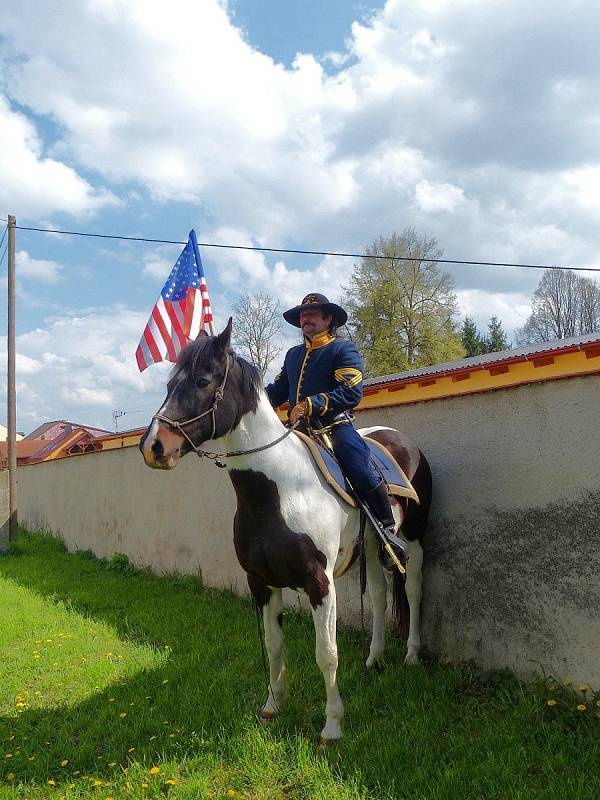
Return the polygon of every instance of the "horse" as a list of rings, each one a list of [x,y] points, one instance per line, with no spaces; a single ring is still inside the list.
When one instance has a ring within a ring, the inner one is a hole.
[[[202,335],[182,348],[168,381],[166,399],[142,437],[139,446],[148,467],[172,470],[187,452],[206,453],[200,445],[214,439],[228,452],[221,454],[238,500],[233,525],[234,544],[237,557],[247,576],[249,589],[262,614],[270,677],[266,701],[259,712],[262,721],[269,721],[279,712],[287,697],[287,680],[283,654],[283,587],[301,591],[308,596],[314,623],[316,661],[322,673],[326,691],[325,722],[320,739],[325,745],[342,737],[343,704],[337,687],[336,600],[335,579],[344,574],[356,559],[359,551],[360,509],[351,506],[329,487],[301,439],[286,429],[269,403],[258,369],[233,352],[231,345],[232,319],[218,336]],[[414,486],[420,501],[391,498],[398,531],[402,532],[408,551],[405,580],[396,578],[405,607],[408,602],[410,616],[405,664],[417,664],[420,645],[419,619],[422,581],[422,538],[426,528],[431,495],[431,473],[425,457],[407,436],[388,427],[372,427],[359,432],[380,442],[390,451]],[[381,667],[384,649],[387,586],[375,530],[368,524],[364,539],[367,583],[372,606],[372,634],[366,667]]]

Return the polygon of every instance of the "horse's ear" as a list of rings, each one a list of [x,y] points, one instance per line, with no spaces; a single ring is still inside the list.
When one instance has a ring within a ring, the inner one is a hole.
[[[232,330],[232,317],[230,317],[226,326],[224,330],[216,337],[215,344],[217,350],[224,354],[229,347],[230,343]]]

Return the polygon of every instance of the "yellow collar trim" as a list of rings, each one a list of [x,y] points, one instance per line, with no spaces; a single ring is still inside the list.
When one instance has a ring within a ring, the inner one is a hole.
[[[324,331],[320,333],[313,336],[312,342],[305,337],[305,345],[307,350],[311,350],[318,349],[327,345],[333,341],[336,337],[331,335],[328,331]]]

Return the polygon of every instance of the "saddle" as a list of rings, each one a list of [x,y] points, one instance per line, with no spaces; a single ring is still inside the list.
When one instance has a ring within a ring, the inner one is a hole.
[[[378,442],[368,437],[363,437],[369,448],[371,459],[374,463],[376,471],[380,473],[387,484],[388,494],[397,497],[406,497],[420,503],[417,493],[402,469],[387,448]],[[357,507],[356,499],[352,496],[350,488],[338,462],[324,446],[313,438],[295,429],[294,433],[305,444],[326,481],[342,499],[352,507]]]

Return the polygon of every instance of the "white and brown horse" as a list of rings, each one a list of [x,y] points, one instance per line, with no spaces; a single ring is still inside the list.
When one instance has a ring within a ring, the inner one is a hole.
[[[230,347],[231,321],[218,337],[200,337],[182,350],[167,386],[167,398],[142,438],[140,448],[148,467],[171,470],[187,452],[199,452],[201,444],[213,439],[220,441],[217,448],[231,453],[224,459],[237,497],[237,508],[233,524],[235,549],[253,595],[263,612],[265,639],[270,668],[269,694],[260,714],[266,720],[279,711],[287,695],[286,667],[283,660],[282,589],[286,587],[305,592],[311,605],[316,635],[316,660],[327,686],[326,721],[320,736],[326,741],[339,739],[344,709],[337,687],[336,598],[334,579],[343,574],[357,557],[359,536],[359,510],[348,505],[327,485],[302,440],[288,434],[270,404],[256,368],[234,354]],[[405,586],[398,580],[411,612],[405,663],[416,664],[420,645],[419,622],[422,552],[420,540],[425,530],[431,495],[431,474],[424,456],[406,436],[390,428],[378,427],[360,431],[387,446],[415,487],[421,504],[403,498],[394,504],[394,514],[409,553]],[[368,527],[365,538],[367,580],[373,611],[372,636],[367,666],[375,666],[383,659],[387,587],[374,532]],[[267,450],[261,446],[282,439]]]

